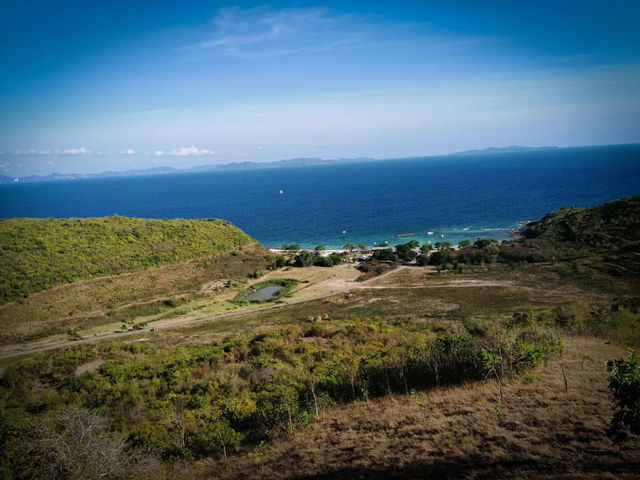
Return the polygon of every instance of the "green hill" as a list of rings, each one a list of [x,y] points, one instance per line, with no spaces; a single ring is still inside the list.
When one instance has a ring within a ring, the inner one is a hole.
[[[562,244],[582,249],[599,250],[619,249],[636,244],[640,241],[640,194],[588,208],[572,207],[559,210],[548,214],[539,221],[528,224],[522,232],[525,238],[535,238],[548,241],[555,244]]]
[[[226,221],[217,219],[187,220],[182,219],[158,220],[111,216],[110,217],[57,219],[15,218],[0,221],[0,304],[58,285],[88,278],[122,273],[139,270],[154,266],[193,259],[235,250],[245,245],[256,243],[254,239]]]
[[[580,208],[576,207],[566,208],[550,213],[540,220],[526,225],[520,233],[524,238],[518,243],[524,247],[524,255],[542,261],[549,261],[581,259],[584,265],[588,265],[611,274],[622,275],[640,273],[640,194],[588,208]]]

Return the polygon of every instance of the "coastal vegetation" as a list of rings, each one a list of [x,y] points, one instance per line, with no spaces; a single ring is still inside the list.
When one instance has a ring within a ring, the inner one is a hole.
[[[354,318],[348,321],[333,321],[329,318],[317,318],[249,337],[234,337],[201,345],[160,346],[148,343],[109,343],[96,346],[80,346],[67,351],[41,355],[6,368],[0,387],[1,410],[12,431],[7,444],[9,467],[21,477],[35,469],[52,472],[58,461],[48,465],[39,458],[24,456],[25,449],[44,450],[51,439],[36,435],[32,425],[41,418],[44,425],[57,422],[71,404],[81,416],[101,415],[109,420],[111,434],[104,431],[105,441],[115,433],[125,449],[156,452],[160,459],[188,458],[204,455],[227,456],[246,443],[255,444],[307,424],[321,415],[321,411],[333,405],[367,399],[396,392],[406,393],[435,386],[482,379],[489,374],[499,377],[519,374],[561,352],[561,344],[552,331],[534,326],[495,326],[482,332],[476,330],[433,336],[417,323],[379,318]]]
[[[0,304],[26,297],[35,292],[82,279],[125,273],[177,262],[205,257],[231,251],[257,242],[227,221],[215,219],[197,220],[154,220],[114,216],[99,218],[42,219],[24,218],[0,220]]]
[[[389,248],[376,248],[366,255],[354,252],[323,255],[322,249],[273,255],[251,242],[224,253],[58,287],[0,307],[2,322],[18,326],[31,320],[32,338],[39,338],[64,324],[71,343],[67,348],[3,361],[0,387],[0,471],[9,478],[158,478],[238,477],[248,474],[285,477],[291,466],[316,457],[309,445],[324,445],[326,456],[362,455],[363,445],[386,445],[390,450],[376,451],[382,472],[344,470],[344,478],[358,474],[375,478],[398,459],[391,449],[415,450],[425,462],[425,445],[434,453],[428,470],[437,477],[439,460],[452,454],[461,477],[464,464],[480,472],[491,460],[507,466],[514,455],[519,459],[515,468],[530,468],[541,456],[561,467],[568,445],[574,458],[590,462],[599,455],[622,471],[638,459],[616,445],[619,440],[638,446],[638,358],[635,352],[620,360],[622,346],[640,347],[640,281],[631,269],[611,269],[636,248],[635,215],[619,205],[626,218],[600,222],[601,241],[570,241],[556,233],[567,217],[550,215],[531,233],[510,243],[482,238],[453,247],[449,242],[421,245],[414,240]],[[148,321],[164,321],[197,309],[210,313],[233,312],[233,316],[150,333]],[[78,325],[120,321],[129,337],[92,342]],[[280,287],[275,301],[291,296],[295,302],[252,311],[246,295],[268,287]],[[308,446],[291,457],[289,446],[299,440]],[[608,225],[627,236],[615,244]],[[339,467],[317,459],[320,473]],[[576,214],[590,218],[595,214],[581,210]],[[542,452],[540,445],[557,446]],[[99,448],[101,457],[90,457]]]

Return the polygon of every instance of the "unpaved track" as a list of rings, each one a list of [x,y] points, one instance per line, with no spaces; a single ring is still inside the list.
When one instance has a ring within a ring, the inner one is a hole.
[[[355,282],[347,288],[342,289],[328,294],[306,299],[275,304],[263,307],[236,311],[197,319],[187,320],[178,320],[169,325],[154,327],[160,330],[167,330],[227,318],[239,316],[291,306],[320,300],[349,292],[350,290],[364,288],[373,282],[394,274],[409,267],[403,266],[399,267],[371,279],[361,282]],[[132,331],[114,333],[102,335],[76,340],[59,341],[43,346],[32,348],[27,348],[21,349],[17,347],[13,350],[0,353],[0,360],[38,353],[63,348],[70,346],[117,338],[120,338],[147,333],[143,330],[130,330]]]

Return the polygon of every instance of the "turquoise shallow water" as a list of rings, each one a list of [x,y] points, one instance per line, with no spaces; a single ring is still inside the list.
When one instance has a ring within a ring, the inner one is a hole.
[[[100,216],[114,214],[152,218],[194,218],[215,217],[229,220],[269,247],[294,242],[307,248],[320,244],[337,248],[348,242],[403,242],[409,239],[396,239],[394,234],[415,232],[419,241],[459,240],[487,236],[499,239],[505,238],[518,221],[538,219],[549,211],[567,206],[589,206],[640,192],[640,145],[576,148],[545,151],[404,159],[320,166],[242,170],[135,177],[126,177],[0,185],[0,218],[21,216],[44,217]]]

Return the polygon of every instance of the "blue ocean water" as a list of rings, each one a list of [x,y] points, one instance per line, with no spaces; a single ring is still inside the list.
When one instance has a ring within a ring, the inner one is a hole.
[[[223,218],[235,224],[268,247],[294,242],[306,247],[321,245],[338,248],[348,242],[373,244],[388,240],[391,244],[408,240],[394,237],[399,233],[416,233],[419,241],[459,240],[487,236],[503,240],[518,221],[538,219],[548,212],[566,206],[590,206],[640,192],[640,144],[506,153],[390,160],[345,164],[129,177],[123,177],[0,185],[0,218],[21,216],[38,217],[84,217],[116,214],[150,218]]]

